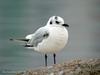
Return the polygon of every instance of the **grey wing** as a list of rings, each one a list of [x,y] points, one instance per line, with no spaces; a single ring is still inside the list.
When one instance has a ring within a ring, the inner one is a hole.
[[[34,47],[35,47],[45,39],[49,36],[49,34],[48,30],[44,27],[43,27],[39,29],[34,33],[34,37],[33,35],[32,38],[29,40],[28,45],[30,45]]]

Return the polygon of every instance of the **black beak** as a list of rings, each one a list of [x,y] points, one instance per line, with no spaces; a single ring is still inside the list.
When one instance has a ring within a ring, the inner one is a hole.
[[[69,27],[69,25],[67,24],[62,24],[62,26]]]

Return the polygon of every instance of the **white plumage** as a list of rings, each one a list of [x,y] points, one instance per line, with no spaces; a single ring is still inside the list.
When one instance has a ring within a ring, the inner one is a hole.
[[[26,39],[34,39],[27,43],[29,45],[33,45],[34,43],[34,41],[38,41],[38,39],[41,39],[41,41],[37,43],[37,46],[29,47],[26,48],[32,49],[39,52],[44,53],[55,53],[61,50],[63,49],[61,48],[65,48],[63,47],[67,44],[68,38],[68,32],[66,28],[65,27],[64,25],[63,27],[64,21],[61,17],[58,16],[58,17],[54,16],[52,17],[50,17],[49,21],[48,21],[46,26],[40,28],[33,34],[28,35],[27,34]],[[49,35],[48,36],[46,39],[43,37],[42,36],[46,33],[44,32],[48,32]],[[57,20],[59,23],[58,25],[56,22]],[[52,24],[49,23],[52,21]],[[56,17],[56,19],[54,18]]]
[[[67,29],[64,28],[66,27],[56,26],[52,26],[54,25],[50,26],[45,26],[45,27],[49,32],[49,36],[46,40],[45,38],[41,43],[39,43],[37,47],[34,47],[34,50],[39,52],[46,53],[55,53],[61,50],[63,49],[61,48],[65,48],[63,47],[67,44],[68,38],[68,33]]]

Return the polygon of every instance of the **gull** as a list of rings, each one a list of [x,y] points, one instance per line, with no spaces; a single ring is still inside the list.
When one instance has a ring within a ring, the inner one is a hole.
[[[64,23],[64,19],[62,17],[58,16],[54,16],[50,17],[46,25],[42,27],[41,27],[38,29],[33,33],[28,35],[23,39],[9,39],[11,40],[15,41],[13,40],[23,41],[25,42],[24,47],[29,48],[27,49],[31,49],[38,52],[43,53],[44,53],[45,57],[45,66],[47,66],[47,54],[51,54],[49,53],[53,54],[54,62],[55,65],[56,63],[56,53],[62,50],[63,50],[63,49],[66,45],[68,41],[68,32],[67,27],[69,27],[69,25]]]

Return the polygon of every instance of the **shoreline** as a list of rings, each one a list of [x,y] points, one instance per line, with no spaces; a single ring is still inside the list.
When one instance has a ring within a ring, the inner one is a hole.
[[[45,67],[41,67],[37,69],[31,69],[24,72],[16,73],[16,75],[100,75],[100,59],[95,59],[97,58],[93,59],[85,59],[87,60],[83,59],[76,59],[69,61],[59,64],[57,64],[50,66]]]

